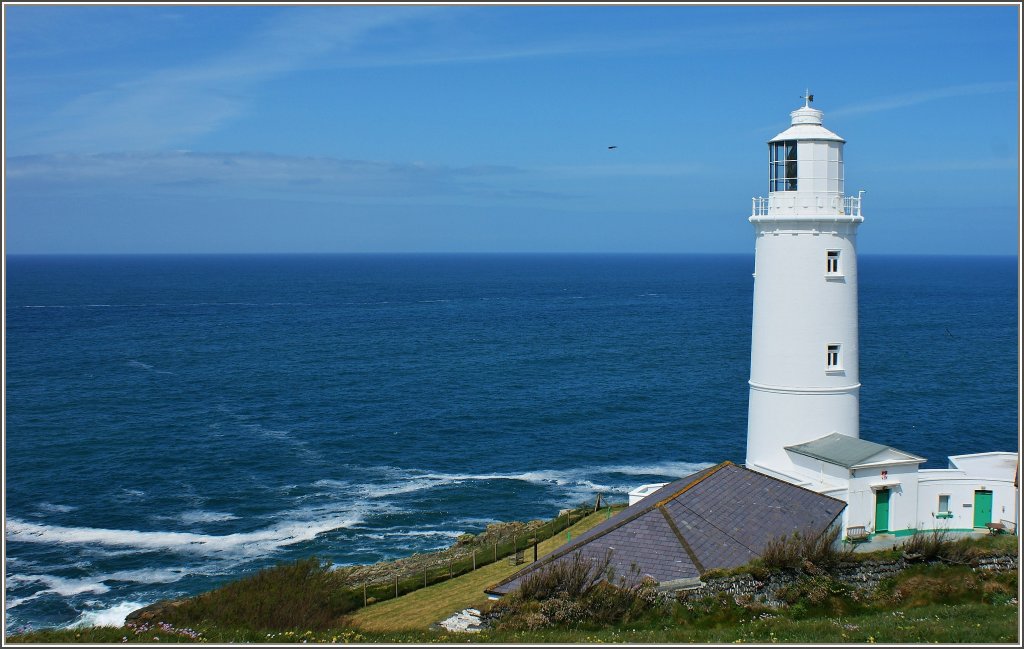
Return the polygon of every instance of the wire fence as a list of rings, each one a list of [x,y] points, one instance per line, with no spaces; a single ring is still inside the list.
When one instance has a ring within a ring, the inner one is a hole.
[[[578,507],[564,513],[529,532],[521,533],[472,547],[466,554],[454,557],[443,564],[392,575],[387,578],[364,583],[355,589],[356,608],[402,596],[428,586],[452,579],[501,560],[508,560],[517,564],[527,561],[525,554],[532,549],[536,553],[537,544],[565,531],[569,540],[569,527],[596,511],[590,507]],[[610,518],[611,506],[604,508]]]

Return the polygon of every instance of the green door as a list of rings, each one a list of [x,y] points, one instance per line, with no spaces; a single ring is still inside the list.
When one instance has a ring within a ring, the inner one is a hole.
[[[889,505],[890,489],[881,489],[876,492],[875,525],[875,533],[887,532],[889,529]]]
[[[992,522],[992,491],[975,491],[974,502],[974,527],[985,527],[987,523]]]

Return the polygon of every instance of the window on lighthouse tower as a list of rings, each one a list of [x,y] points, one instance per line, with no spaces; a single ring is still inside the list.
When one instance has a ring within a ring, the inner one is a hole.
[[[826,274],[839,274],[839,266],[840,250],[828,250],[826,254]]]
[[[841,369],[840,360],[840,353],[841,345],[837,343],[832,343],[827,345],[826,358],[826,371]]]
[[[770,192],[779,191],[795,191],[797,187],[797,141],[787,141],[773,142],[769,144],[770,152]]]

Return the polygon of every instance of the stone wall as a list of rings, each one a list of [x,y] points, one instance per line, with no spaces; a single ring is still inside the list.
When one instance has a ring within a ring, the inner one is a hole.
[[[716,597],[723,594],[732,597],[734,601],[753,600],[775,608],[783,607],[786,603],[777,598],[777,593],[783,588],[793,585],[810,575],[827,573],[811,567],[803,571],[765,571],[758,575],[742,574],[710,578],[695,587],[676,591],[676,596],[683,600]],[[846,563],[828,571],[828,575],[858,591],[868,595],[875,590],[881,581],[899,573],[915,564],[904,557],[891,560],[854,562]],[[1018,557],[1014,555],[1002,555],[977,559],[971,563],[973,570],[986,570],[1009,571],[1019,569]]]

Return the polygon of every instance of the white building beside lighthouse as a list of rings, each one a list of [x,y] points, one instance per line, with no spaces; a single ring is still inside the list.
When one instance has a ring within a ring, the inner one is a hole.
[[[804,106],[791,112],[791,126],[768,141],[768,197],[754,198],[750,220],[756,233],[746,467],[847,502],[842,521],[848,535],[909,534],[916,530],[940,528],[967,531],[995,524],[1015,529],[1017,520],[1017,454],[996,452],[950,457],[948,469],[919,470],[926,458],[859,438],[858,286],[856,234],[864,219],[861,211],[864,194],[845,196],[844,139],[823,126],[823,112],[809,106],[813,96],[808,93]]]

